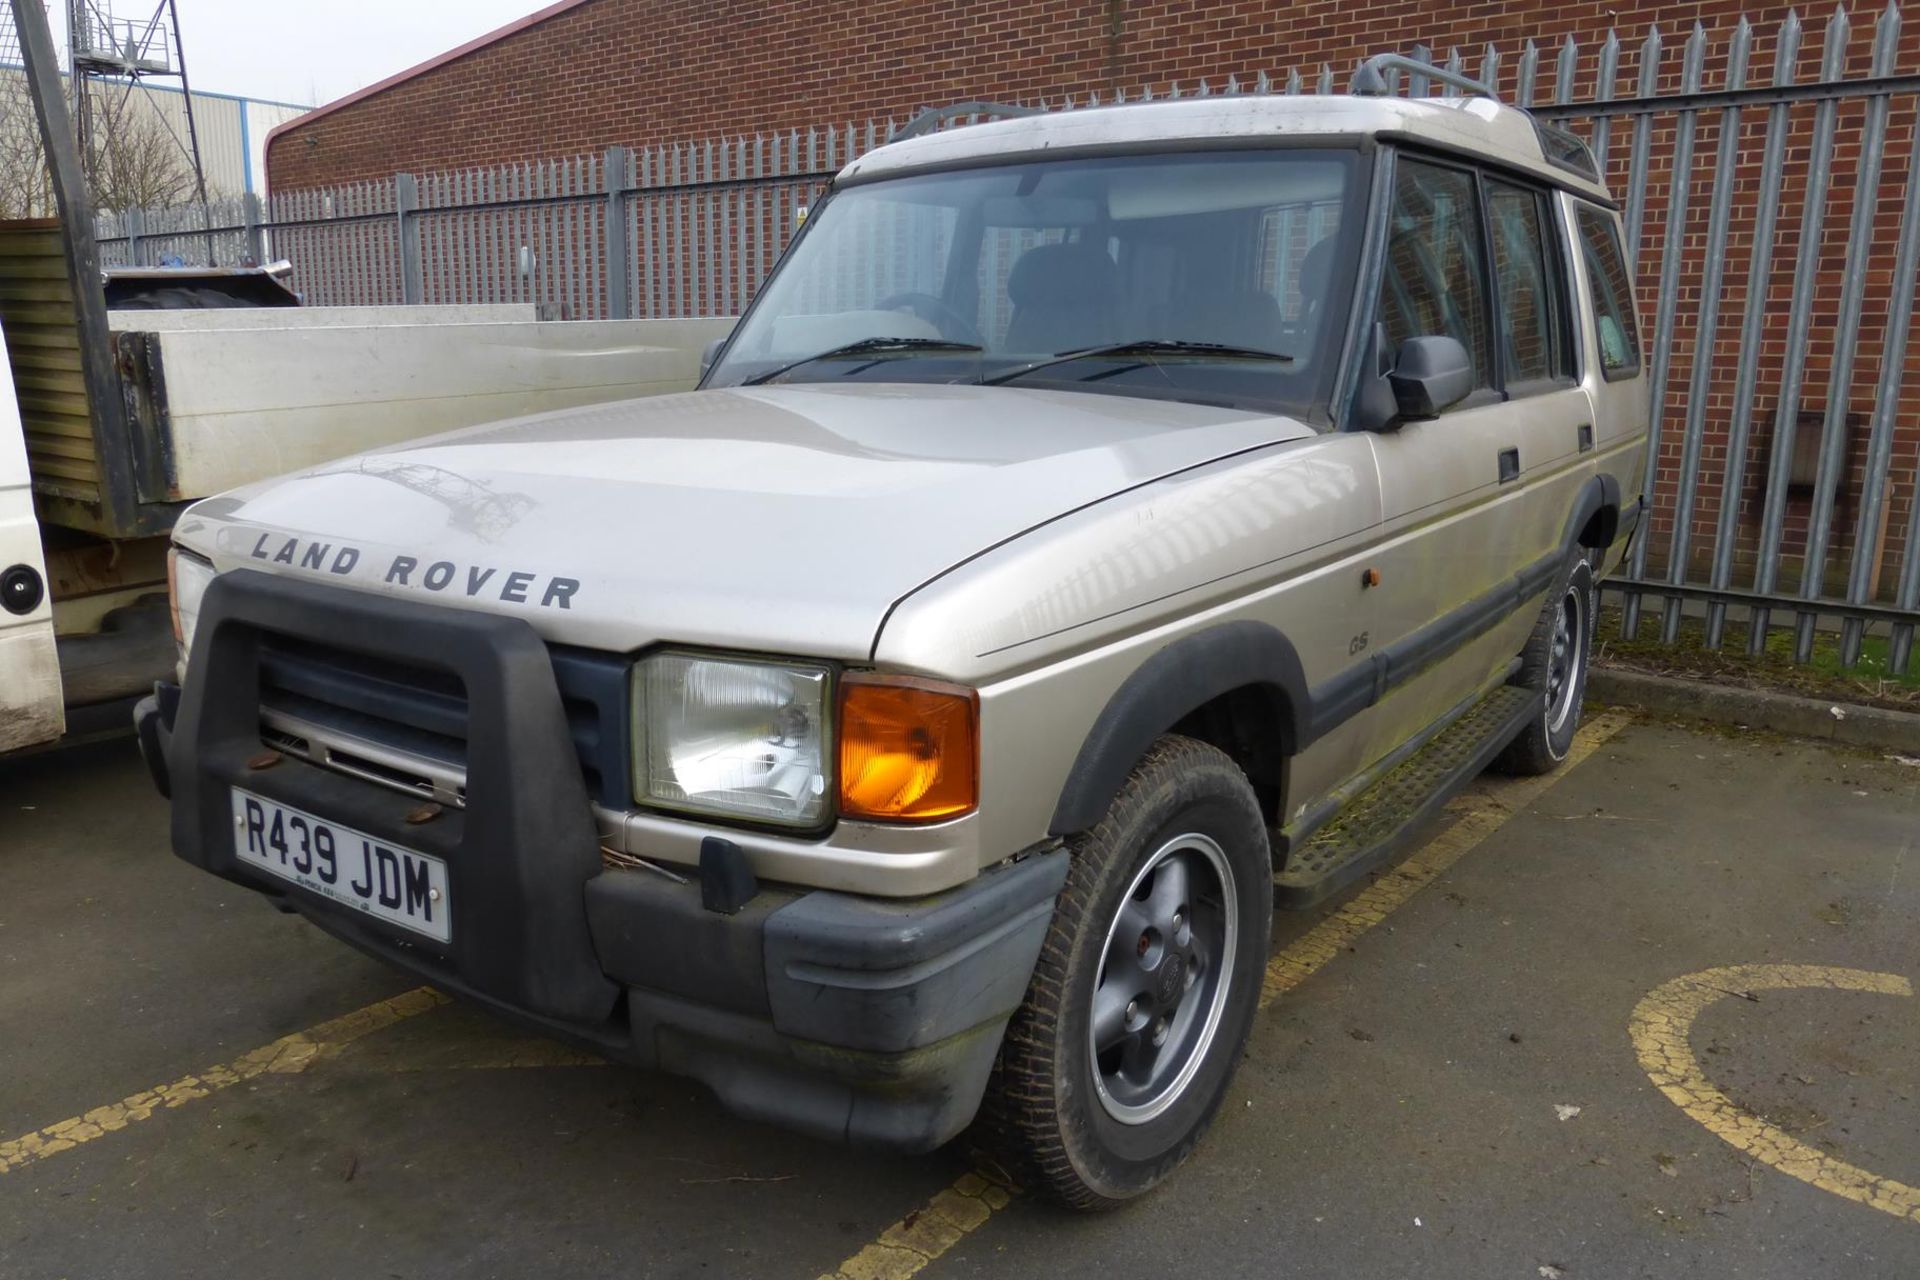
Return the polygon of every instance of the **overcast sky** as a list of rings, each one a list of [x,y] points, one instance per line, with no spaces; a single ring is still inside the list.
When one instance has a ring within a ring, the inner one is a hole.
[[[362,88],[543,7],[551,0],[176,0],[188,69],[194,89],[316,106]],[[130,19],[144,25],[157,0],[93,0],[98,9],[110,11],[117,24]],[[64,48],[65,2],[58,0],[48,5],[56,42]]]

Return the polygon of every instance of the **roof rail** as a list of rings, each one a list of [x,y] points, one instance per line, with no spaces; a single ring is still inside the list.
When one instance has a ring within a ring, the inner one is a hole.
[[[1489,86],[1460,73],[1402,54],[1387,53],[1373,56],[1362,62],[1356,70],[1350,83],[1350,93],[1361,96],[1384,96],[1390,92],[1387,73],[1404,71],[1454,86],[1470,96],[1482,96],[1498,101],[1497,93]]]
[[[897,141],[930,133],[946,122],[972,115],[989,115],[1007,117],[1017,117],[1041,114],[1043,109],[979,100],[951,104],[944,107],[925,109],[890,135],[888,142]]]

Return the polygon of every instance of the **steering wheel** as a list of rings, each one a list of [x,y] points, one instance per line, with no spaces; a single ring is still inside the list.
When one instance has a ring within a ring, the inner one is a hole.
[[[892,294],[879,300],[874,306],[879,310],[905,311],[934,326],[942,338],[984,346],[984,340],[974,323],[943,299],[933,294],[909,291]]]

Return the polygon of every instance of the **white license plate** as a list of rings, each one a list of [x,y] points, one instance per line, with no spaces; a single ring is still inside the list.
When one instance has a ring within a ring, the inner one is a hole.
[[[367,834],[234,787],[231,796],[238,859],[341,904],[444,943],[450,940],[450,898],[446,865],[441,859],[383,842]]]

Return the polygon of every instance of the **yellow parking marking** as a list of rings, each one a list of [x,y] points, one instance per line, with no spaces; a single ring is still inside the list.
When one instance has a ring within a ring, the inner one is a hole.
[[[1010,1203],[1010,1192],[1007,1186],[977,1173],[967,1173],[919,1208],[884,1229],[877,1238],[819,1280],[903,1280],[916,1274],[988,1220],[992,1212]]]
[[[1688,1045],[1692,1024],[1705,1009],[1722,999],[1763,990],[1824,989],[1909,997],[1915,993],[1911,981],[1899,975],[1823,966],[1784,965],[1736,965],[1695,973],[1664,983],[1641,1000],[1631,1016],[1630,1035],[1640,1062],[1654,1084],[1685,1113],[1730,1145],[1779,1171],[1840,1196],[1908,1220],[1920,1221],[1920,1189],[1858,1168],[1801,1141],[1739,1107],[1708,1079]]]
[[[1352,898],[1344,906],[1272,957],[1263,982],[1260,1006],[1265,1008],[1347,949],[1353,942],[1426,887],[1517,813],[1524,809],[1633,720],[1631,713],[1616,711],[1599,715],[1578,732],[1562,767],[1551,774],[1518,780],[1487,781],[1454,800],[1447,808],[1460,819],[1429,843]]]
[[[1633,720],[1627,712],[1609,712],[1594,719],[1578,733],[1564,766],[1552,775],[1494,784],[1467,794],[1448,807],[1461,818],[1433,841],[1270,960],[1259,1005],[1264,1008],[1312,974],[1428,884]],[[906,1280],[936,1260],[1011,1200],[1008,1187],[971,1172],[893,1225],[820,1280]]]
[[[229,1062],[141,1092],[0,1144],[0,1173],[6,1173],[150,1118],[158,1111],[178,1107],[265,1074],[297,1074],[351,1042],[446,1003],[449,997],[424,986],[281,1038]]]

